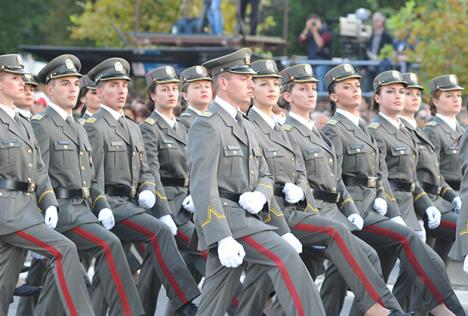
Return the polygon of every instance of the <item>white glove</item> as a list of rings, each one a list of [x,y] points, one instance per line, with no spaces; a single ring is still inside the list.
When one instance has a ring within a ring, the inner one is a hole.
[[[441,214],[439,210],[435,207],[433,206],[431,206],[427,208],[425,212],[426,212],[428,219],[428,225],[430,229],[434,229],[438,227],[440,224],[441,218]]]
[[[375,211],[381,215],[385,215],[387,212],[388,205],[385,199],[378,197],[377,197],[374,202],[373,207]]]
[[[145,191],[140,192],[138,200],[139,205],[144,208],[147,209],[149,209],[153,207],[155,203],[156,199],[156,197],[154,193],[152,191],[148,190],[143,190]]]
[[[391,220],[401,225],[406,226],[407,226],[406,222],[404,220],[401,216],[396,216],[392,218],[391,219]]]
[[[53,229],[57,226],[58,220],[58,211],[56,206],[52,205],[47,208],[45,212],[45,223],[48,227]]]
[[[348,216],[348,220],[358,228],[358,230],[362,230],[364,223],[363,218],[358,214],[350,214],[352,215]]]
[[[289,203],[293,204],[298,203],[298,202],[303,200],[305,196],[303,190],[298,186],[292,183],[286,183],[283,188],[282,192],[285,193],[285,200]]]
[[[218,241],[218,257],[222,265],[229,268],[234,268],[239,266],[242,264],[245,253],[243,246],[234,239],[234,238],[230,236]]]
[[[159,220],[168,226],[172,234],[175,235],[177,234],[177,227],[174,221],[173,220],[171,215],[165,215],[161,217],[160,216]]]
[[[419,239],[424,243],[426,242],[426,233],[424,225],[424,222],[421,220],[418,221],[422,230],[418,231],[416,230],[415,232]]]
[[[252,214],[256,214],[261,211],[263,207],[266,202],[266,198],[262,193],[257,191],[252,191],[254,192],[246,192],[241,195],[239,199],[239,202],[240,206],[250,213]]]
[[[461,210],[462,202],[460,197],[458,196],[454,198],[451,203],[453,211],[455,211],[458,215],[460,211]]]
[[[191,195],[189,195],[185,197],[182,203],[182,206],[183,208],[191,213],[194,213],[195,209],[195,208]]]
[[[107,208],[104,208],[100,210],[98,215],[98,219],[102,224],[104,227],[105,228],[109,230],[113,228],[115,224],[115,221],[113,213],[111,209]]]
[[[468,274],[468,256],[466,256],[464,260],[463,270]]]
[[[298,254],[302,253],[302,245],[300,241],[291,233],[287,233],[281,236],[289,245],[293,247],[293,248]]]

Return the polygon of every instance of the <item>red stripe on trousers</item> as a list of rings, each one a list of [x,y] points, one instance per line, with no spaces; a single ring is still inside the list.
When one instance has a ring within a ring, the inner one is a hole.
[[[301,223],[294,226],[293,229],[297,230],[318,233],[324,233],[332,237],[337,244],[343,255],[345,259],[351,268],[356,274],[361,281],[370,296],[374,302],[379,302],[383,305],[381,301],[381,297],[375,289],[372,284],[367,277],[362,269],[356,261],[353,255],[348,248],[344,240],[340,234],[333,228],[328,226],[319,226]]]
[[[160,265],[162,270],[164,274],[167,278],[170,284],[174,289],[182,304],[186,304],[188,301],[183,291],[170,271],[162,256],[159,243],[156,234],[149,230],[145,227],[128,219],[126,219],[121,222],[126,225],[132,229],[141,233],[150,238],[154,253],[157,260]]]
[[[29,241],[51,253],[55,257],[57,273],[58,277],[58,281],[62,289],[63,295],[64,297],[71,315],[78,316],[78,313],[72,299],[66,283],[64,274],[63,269],[62,259],[62,255],[57,249],[43,241],[42,241],[31,235],[21,230],[14,233],[18,234],[17,235]]]
[[[188,236],[181,231],[179,229],[176,236],[180,238],[183,241],[190,246],[190,240],[189,236]],[[207,259],[208,255],[208,251],[198,251],[197,254],[198,255],[206,259]]]
[[[104,250],[105,257],[112,277],[114,282],[121,302],[124,315],[131,315],[131,309],[121,280],[115,262],[115,260],[111,251],[110,247],[107,242],[80,227],[73,228],[71,231],[99,246]]]
[[[252,247],[268,258],[273,261],[278,268],[282,276],[286,286],[296,307],[297,312],[299,316],[304,316],[305,314],[302,304],[296,289],[282,260],[274,253],[256,241],[250,236],[246,236],[241,238],[243,240]]]
[[[454,223],[450,221],[441,221],[440,223],[440,227],[449,229],[455,231],[456,231],[456,223]]]
[[[403,248],[411,265],[423,282],[429,289],[438,304],[443,303],[444,299],[442,295],[425,271],[414,254],[409,244],[408,239],[404,236],[398,233],[391,230],[373,225],[371,225],[364,228],[364,230],[375,234],[380,235],[386,236],[394,240],[399,241]]]

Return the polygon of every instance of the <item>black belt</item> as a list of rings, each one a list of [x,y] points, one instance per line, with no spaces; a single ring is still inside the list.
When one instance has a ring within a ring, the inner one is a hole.
[[[82,187],[84,188],[75,189],[55,188],[54,187],[54,192],[56,196],[56,198],[61,199],[79,198],[88,199],[90,196],[89,188],[87,187]]]
[[[449,184],[451,188],[455,190],[455,191],[459,191],[460,189],[461,182],[458,180],[446,180],[447,184]]]
[[[388,180],[392,188],[392,189],[396,191],[413,192],[415,189],[415,182],[409,182],[398,180],[390,179]]]
[[[282,197],[286,196],[285,195],[283,191],[285,183],[275,183],[273,190],[274,194],[274,196]]]
[[[119,185],[105,185],[105,193],[110,196],[130,197],[132,198],[136,196],[137,191],[135,187],[133,187],[117,184]]]
[[[342,175],[342,177],[343,181],[346,186],[364,186],[370,188],[376,188],[377,184],[377,177],[362,177],[356,176]]]
[[[317,189],[313,189],[313,194],[315,199],[321,200],[330,203],[338,203],[340,198],[340,194],[338,193],[330,192]]]
[[[239,203],[239,199],[241,195],[240,193],[236,193],[232,192],[219,188],[218,191],[219,191],[219,195],[222,199],[223,198],[227,199],[236,203]]]
[[[432,183],[424,182],[420,182],[421,185],[423,189],[426,193],[434,194],[435,195],[439,195],[441,191],[441,187],[433,184]]]
[[[188,187],[188,179],[184,178],[175,178],[161,177],[161,181],[163,185],[164,186],[183,187]]]
[[[34,193],[36,189],[36,184],[32,182],[25,182],[6,179],[0,179],[0,189],[5,189],[15,191],[22,191],[28,193]]]

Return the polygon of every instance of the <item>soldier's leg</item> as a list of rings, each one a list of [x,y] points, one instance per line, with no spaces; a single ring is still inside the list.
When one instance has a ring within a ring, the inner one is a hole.
[[[46,270],[47,262],[46,264],[47,259],[39,259],[33,258],[26,278],[26,283],[33,286],[41,286],[43,283],[44,275]],[[33,296],[27,297],[21,297],[18,304],[16,315],[21,316],[33,315],[39,296],[39,294]]]
[[[455,240],[456,234],[456,225],[458,216],[455,212],[449,212],[442,215],[441,220],[439,227],[435,229],[431,229],[427,226],[427,222],[425,222],[425,227],[428,237],[436,238],[433,249],[438,254],[446,264],[448,259],[448,254]]]
[[[190,302],[200,294],[198,287],[186,266],[177,248],[175,240],[168,227],[163,223],[152,216],[145,213],[141,213],[124,220],[116,224],[112,231],[122,240],[127,241],[148,241],[148,259],[144,263],[142,269],[147,265],[151,265],[158,278],[162,282],[173,305],[177,309]],[[152,294],[157,295],[157,293]]]
[[[177,245],[184,260],[186,264],[193,276],[197,284],[199,283],[205,272],[206,261],[208,253],[205,251],[199,251],[191,247],[191,239],[193,234],[195,230],[195,225],[189,221],[184,224],[177,227],[177,232],[176,239]]]
[[[49,258],[49,263],[53,271],[53,277],[46,279],[44,286],[47,289],[54,280],[59,290],[59,296],[67,314],[68,315],[94,315],[89,296],[84,281],[76,247],[72,242],[62,235],[42,224],[40,224],[1,237],[4,242],[19,247],[29,249]],[[45,315],[43,311],[46,309],[47,304],[60,304],[60,302],[52,302],[47,299],[47,291],[41,291],[38,304],[36,310],[37,315]]]
[[[242,285],[242,290],[240,295],[238,307],[235,315],[242,315],[261,316],[263,312],[265,304],[269,295],[273,290],[273,286],[266,272],[261,265],[247,265],[245,278]]]
[[[21,271],[23,261],[27,251],[22,248],[3,242],[1,236],[0,239],[0,310],[0,314],[7,315],[9,306]]]

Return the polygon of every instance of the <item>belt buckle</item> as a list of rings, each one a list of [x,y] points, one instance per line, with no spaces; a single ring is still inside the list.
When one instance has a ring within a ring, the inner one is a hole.
[[[377,179],[376,177],[368,177],[367,180],[367,187],[371,188],[375,188],[376,187],[376,183]]]
[[[188,178],[184,178],[184,187],[188,187],[189,183],[189,179]]]
[[[412,182],[410,186],[410,192],[413,192],[415,189],[416,183],[414,182]]]
[[[131,186],[130,191],[130,197],[133,198],[137,195],[136,194],[137,190],[135,186]]]
[[[339,203],[341,197],[340,193],[335,193],[337,194],[336,201],[335,203]]]
[[[27,193],[34,193],[36,189],[36,184],[33,182],[31,181],[33,180],[29,180],[28,179],[27,184],[28,182]]]
[[[82,196],[84,199],[88,199],[90,196],[89,188],[87,187],[82,187]]]

